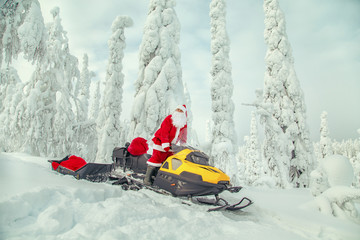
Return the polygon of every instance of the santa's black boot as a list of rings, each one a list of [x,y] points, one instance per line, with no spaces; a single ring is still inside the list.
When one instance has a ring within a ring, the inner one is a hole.
[[[144,184],[149,186],[152,185],[152,176],[154,176],[156,172],[156,167],[152,166],[147,166],[147,169],[146,174],[144,180]]]

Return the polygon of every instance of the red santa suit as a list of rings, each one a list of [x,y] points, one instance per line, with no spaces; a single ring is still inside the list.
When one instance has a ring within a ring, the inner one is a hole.
[[[154,144],[153,145],[153,154],[151,158],[147,162],[148,165],[156,167],[160,167],[167,158],[174,154],[170,150],[171,145],[180,143],[180,145],[185,144],[187,140],[187,135],[186,112],[186,105],[182,105],[177,107],[177,109],[181,109],[185,117],[185,121],[181,124],[176,124],[176,120],[174,118],[178,113],[174,112],[173,114],[167,116],[163,121],[160,127],[156,132],[152,140]]]

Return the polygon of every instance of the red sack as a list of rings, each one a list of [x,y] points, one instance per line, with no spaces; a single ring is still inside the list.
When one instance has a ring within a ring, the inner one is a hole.
[[[139,137],[138,137],[134,139],[133,139],[129,147],[128,148],[129,153],[136,156],[144,154],[148,151],[149,147],[148,148],[147,140],[143,138]]]
[[[85,160],[80,157],[78,157],[74,155],[73,155],[69,157],[69,159],[59,162],[61,163],[53,162],[52,161],[52,166],[55,171],[58,167],[60,165],[64,167],[73,171],[75,171],[79,169],[85,165],[87,164]]]

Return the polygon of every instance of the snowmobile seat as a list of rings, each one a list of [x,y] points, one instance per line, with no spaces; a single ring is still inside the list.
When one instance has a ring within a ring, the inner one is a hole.
[[[71,175],[78,179],[83,179],[95,182],[101,182],[106,181],[110,175],[111,171],[114,169],[114,165],[112,164],[88,163],[83,159],[74,155],[70,155],[60,160],[48,160],[51,164],[53,170],[66,175]]]
[[[146,173],[147,166],[146,161],[152,156],[146,153],[141,155],[135,155],[131,154],[128,150],[129,143],[128,143],[123,147],[116,147],[113,151],[113,161],[115,165],[115,167],[118,167],[123,168],[124,172],[125,172],[127,168],[131,169],[132,170],[136,173]]]

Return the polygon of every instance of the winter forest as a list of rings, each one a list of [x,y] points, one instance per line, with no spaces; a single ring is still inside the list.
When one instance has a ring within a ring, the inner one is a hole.
[[[264,22],[264,38],[267,48],[265,59],[264,83],[262,90],[256,90],[254,99],[249,99],[246,105],[253,109],[249,130],[243,145],[239,145],[235,135],[234,114],[235,104],[232,99],[233,94],[232,65],[229,56],[230,50],[226,24],[226,0],[212,0],[209,7],[211,44],[211,69],[210,76],[211,118],[206,124],[209,138],[205,144],[199,144],[196,129],[192,128],[191,97],[182,78],[181,54],[179,47],[181,22],[176,18],[176,0],[150,0],[138,55],[138,78],[134,81],[135,91],[129,118],[121,120],[124,81],[133,81],[124,77],[122,63],[126,46],[126,28],[131,27],[134,20],[127,16],[118,16],[111,25],[112,36],[108,41],[109,54],[105,79],[94,81],[94,73],[88,69],[91,63],[86,52],[80,60],[72,54],[66,32],[62,25],[61,9],[54,7],[51,12],[54,21],[45,23],[40,4],[37,0],[6,0],[0,8],[0,152],[24,152],[32,155],[59,159],[71,153],[82,157],[89,162],[111,162],[113,147],[123,146],[137,136],[150,140],[164,118],[179,104],[186,104],[188,109],[189,144],[207,153],[211,158],[212,164],[225,171],[231,178],[233,183],[249,186],[266,186],[270,188],[311,188],[312,193],[318,200],[320,210],[338,216],[342,214],[359,222],[360,216],[355,202],[360,200],[360,138],[339,142],[331,138],[328,126],[326,110],[319,117],[319,143],[310,140],[304,96],[294,65],[294,58],[286,30],[286,16],[277,0],[263,0]],[[12,62],[21,56],[35,66],[30,81],[21,80]],[[340,180],[333,175],[348,176]],[[339,185],[346,186],[340,190],[335,188]]]

